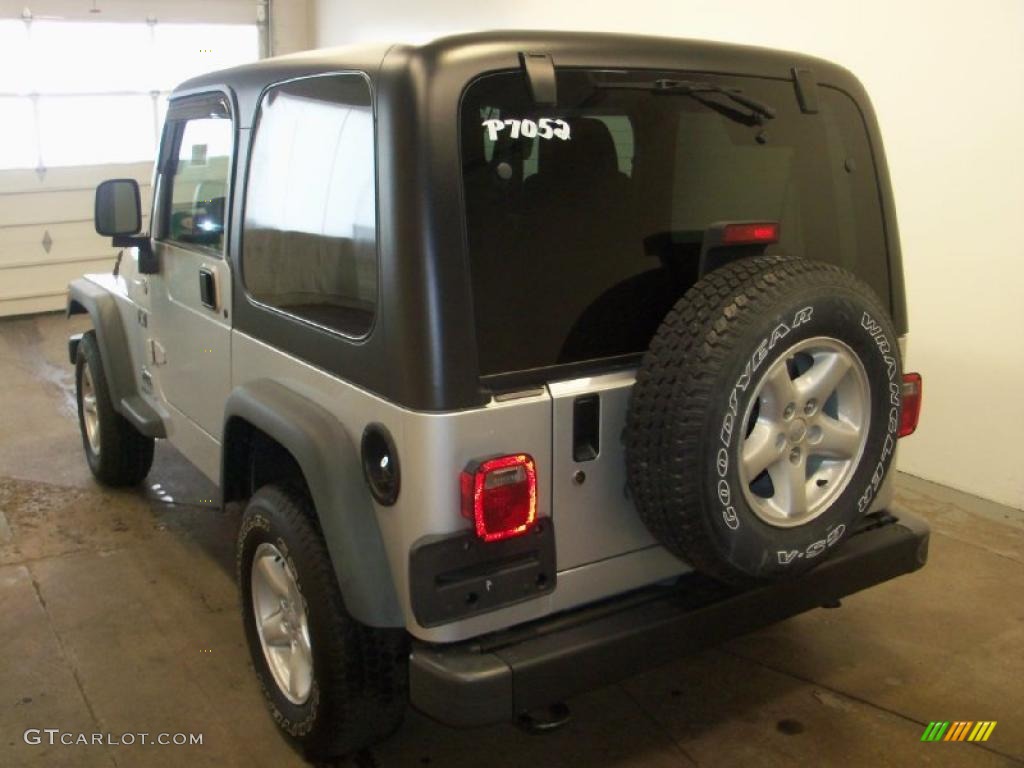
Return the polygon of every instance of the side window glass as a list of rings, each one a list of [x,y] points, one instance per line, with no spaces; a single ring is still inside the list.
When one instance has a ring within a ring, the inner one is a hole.
[[[180,121],[180,135],[168,175],[170,190],[164,230],[167,240],[189,246],[197,246],[222,254],[225,232],[228,184],[230,170],[233,133],[230,118],[205,117]]]
[[[253,300],[353,338],[366,335],[372,326],[377,294],[376,200],[374,128],[369,86],[360,75],[333,75],[295,81],[271,88],[264,96],[257,119],[248,174],[244,222],[242,265],[245,285]]]

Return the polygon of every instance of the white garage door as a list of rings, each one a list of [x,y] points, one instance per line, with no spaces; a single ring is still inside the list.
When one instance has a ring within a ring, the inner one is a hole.
[[[94,189],[100,181],[113,176],[138,179],[142,190],[144,208],[149,209],[152,162],[116,165],[53,168],[40,175],[33,171],[0,171],[0,314],[11,315],[60,309],[64,308],[66,287],[70,280],[86,272],[110,271],[117,251],[110,246],[110,240],[96,235],[93,225]]]
[[[258,59],[259,39],[256,24],[177,23],[75,20],[40,18],[0,19],[0,207],[0,316],[63,309],[67,282],[84,273],[112,269],[116,252],[108,240],[95,235],[92,220],[95,185],[106,178],[134,177],[141,185],[144,208],[148,209],[153,158],[168,92],[178,83],[195,74]]]

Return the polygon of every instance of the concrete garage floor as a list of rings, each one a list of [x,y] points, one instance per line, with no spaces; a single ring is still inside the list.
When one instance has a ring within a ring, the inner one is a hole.
[[[146,489],[115,493],[93,483],[82,456],[74,409],[72,372],[66,360],[65,335],[86,325],[52,315],[0,322],[0,766],[296,766],[304,764],[278,735],[263,705],[245,651],[233,576],[233,544],[237,515],[219,513],[215,489],[168,446],[161,444]],[[899,491],[901,502],[933,523],[931,562],[924,570],[847,599],[840,610],[818,610],[570,702],[574,717],[569,726],[546,736],[531,736],[510,725],[470,731],[451,730],[411,712],[395,739],[350,761],[351,766],[533,766],[1024,765],[1024,514],[903,475]],[[74,733],[202,732],[203,746],[39,746],[23,743],[26,728],[55,728]],[[919,742],[929,720],[998,720],[987,744]]]

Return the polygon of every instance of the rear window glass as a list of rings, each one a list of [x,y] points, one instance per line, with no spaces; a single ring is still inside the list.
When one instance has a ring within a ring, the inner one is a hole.
[[[802,114],[790,81],[666,72],[607,72],[568,70],[558,72],[558,107],[537,107],[521,72],[484,76],[469,86],[462,103],[461,128],[466,220],[481,375],[490,375],[537,369],[551,378],[551,367],[642,354],[670,306],[721,256],[703,247],[709,226],[733,221],[778,221],[782,239],[766,253],[787,253],[838,264],[858,274],[888,303],[889,293],[883,223],[871,153],[861,115],[851,98],[836,90],[819,86],[819,114]],[[775,109],[776,117],[759,124],[750,108],[713,89],[734,89]],[[659,79],[701,84],[699,94],[651,87]]]

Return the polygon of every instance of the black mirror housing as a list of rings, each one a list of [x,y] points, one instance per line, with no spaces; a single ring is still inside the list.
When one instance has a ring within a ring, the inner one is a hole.
[[[112,238],[114,247],[138,248],[139,272],[143,274],[154,274],[159,272],[159,259],[152,249],[149,237],[137,235],[141,227],[141,199],[139,186],[136,180],[123,178],[104,181],[96,189],[94,213],[95,230],[98,234]]]
[[[160,263],[158,255],[151,247],[148,238],[140,243],[133,244],[138,248],[138,272],[141,274],[156,274],[160,272]]]
[[[141,228],[141,200],[138,182],[133,179],[113,179],[102,182],[96,189],[94,213],[94,221],[96,232],[102,236],[113,237],[137,234]]]

